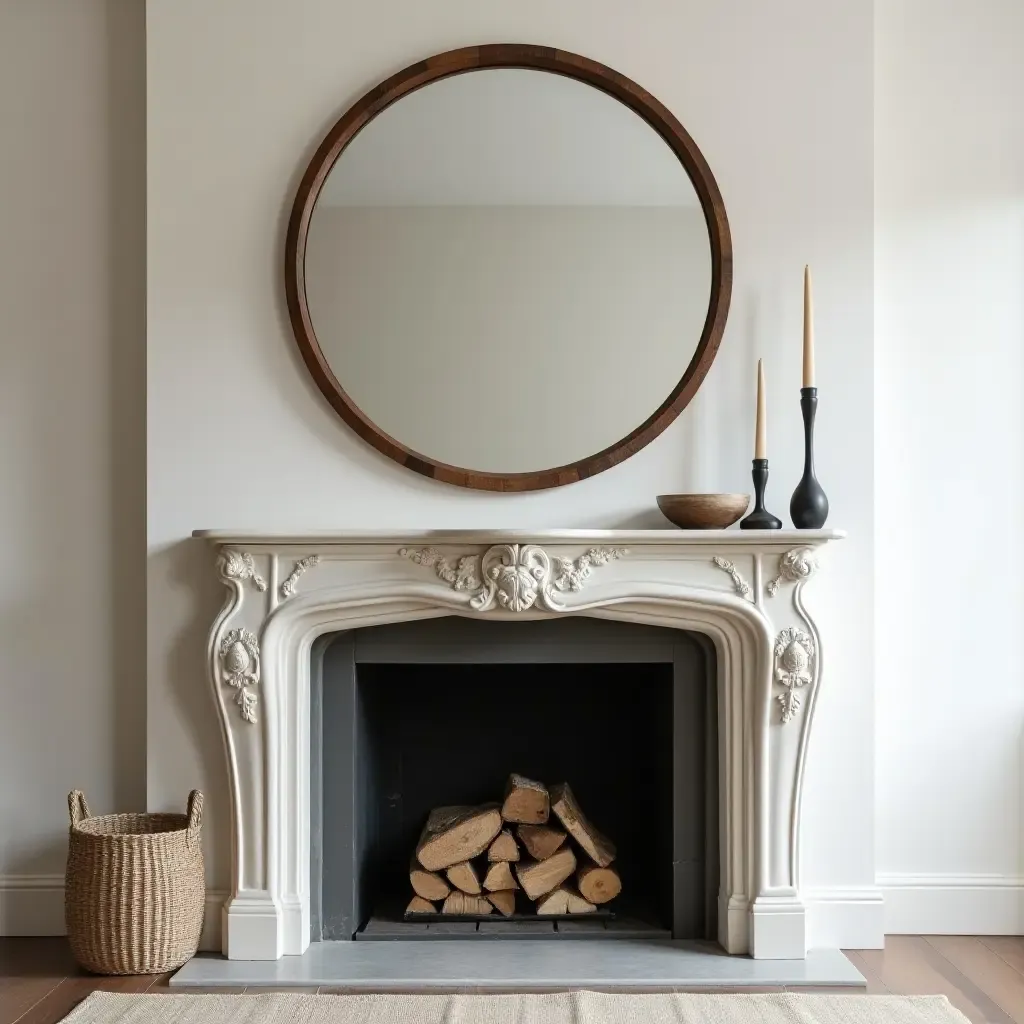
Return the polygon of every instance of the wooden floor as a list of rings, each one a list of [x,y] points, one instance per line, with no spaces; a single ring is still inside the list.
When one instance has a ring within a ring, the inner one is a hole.
[[[868,993],[921,994],[944,993],[973,1023],[1024,1024],[1024,938],[1008,937],[991,938],[891,936],[884,951],[851,951],[847,954],[868,980]],[[168,993],[167,975],[120,978],[104,978],[85,975],[76,969],[64,939],[46,938],[0,939],[0,1024],[55,1024],[92,990]]]

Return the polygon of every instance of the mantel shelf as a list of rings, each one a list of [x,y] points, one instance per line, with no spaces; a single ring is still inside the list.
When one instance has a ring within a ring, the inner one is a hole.
[[[520,529],[428,530],[404,530],[372,531],[368,530],[312,531],[290,533],[245,529],[200,529],[193,531],[193,538],[205,539],[220,545],[240,544],[276,547],[322,545],[408,545],[412,543],[457,544],[480,544],[537,542],[556,543],[605,542],[631,545],[740,547],[747,548],[783,548],[841,540],[846,536],[845,531],[832,529],[812,530],[690,530],[668,529],[629,530],[607,529],[534,529],[525,527]]]

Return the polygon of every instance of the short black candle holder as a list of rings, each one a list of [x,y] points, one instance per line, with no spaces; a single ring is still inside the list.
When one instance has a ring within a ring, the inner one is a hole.
[[[803,475],[792,496],[790,507],[790,514],[794,526],[799,529],[817,529],[823,526],[828,516],[829,506],[827,498],[815,476],[814,469],[813,435],[817,403],[817,387],[803,387],[800,401],[804,425],[805,455]]]
[[[752,477],[755,493],[755,508],[739,524],[741,529],[782,529],[782,522],[764,508],[764,494],[768,478],[768,460],[755,458],[752,462]]]

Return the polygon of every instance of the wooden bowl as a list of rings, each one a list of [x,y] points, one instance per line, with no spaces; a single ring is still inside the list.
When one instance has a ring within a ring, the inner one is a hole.
[[[725,529],[739,520],[746,511],[750,502],[749,494],[668,494],[656,496],[658,505],[663,514],[675,525],[683,529]]]

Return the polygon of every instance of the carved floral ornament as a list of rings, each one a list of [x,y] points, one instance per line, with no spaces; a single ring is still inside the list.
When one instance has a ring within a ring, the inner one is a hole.
[[[417,564],[433,568],[437,577],[457,592],[470,591],[470,606],[477,611],[487,611],[497,606],[512,612],[525,612],[536,605],[551,611],[563,610],[565,606],[557,597],[557,593],[580,592],[594,569],[627,554],[626,548],[591,548],[575,559],[549,555],[542,547],[534,545],[504,544],[492,546],[481,555],[460,556],[454,564],[434,548],[400,549],[399,555]]]
[[[774,648],[774,681],[783,687],[783,691],[775,696],[782,708],[781,720],[784,724],[791,721],[802,704],[799,689],[812,683],[812,662],[815,652],[814,643],[809,635],[795,628],[786,628],[778,634]]]
[[[224,636],[219,647],[219,654],[224,683],[237,689],[235,703],[239,706],[241,717],[250,724],[257,724],[256,711],[258,696],[254,688],[260,684],[260,657],[258,640],[254,633],[245,629],[232,629]]]
[[[743,577],[737,568],[734,563],[716,555],[712,560],[714,565],[729,575],[733,583],[734,589],[740,597],[747,599],[752,599],[752,589]]]
[[[297,583],[300,577],[311,568],[319,564],[321,556],[314,554],[305,557],[297,561],[292,571],[280,586],[280,595],[283,599],[293,596],[296,592]]]

